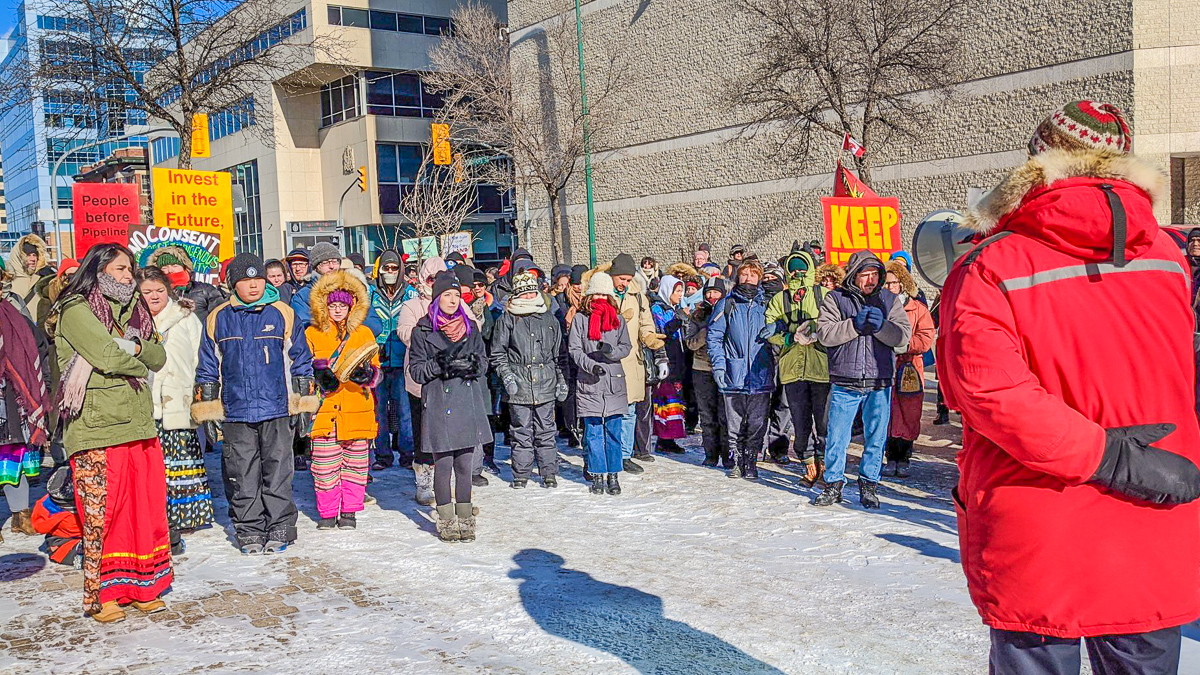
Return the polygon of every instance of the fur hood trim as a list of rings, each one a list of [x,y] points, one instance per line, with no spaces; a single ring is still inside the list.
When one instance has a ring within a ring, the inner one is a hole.
[[[154,319],[156,329],[160,334],[164,334],[188,316],[192,314],[195,307],[194,303],[185,299],[178,300],[168,300],[167,304],[159,314]]]
[[[684,262],[679,262],[669,266],[667,273],[680,279],[685,280],[699,275],[698,270],[693,266]]]
[[[323,332],[329,331],[331,325],[328,315],[327,298],[335,290],[341,289],[351,292],[356,300],[350,310],[347,320],[347,333],[353,333],[365,320],[369,310],[370,301],[366,286],[353,274],[345,270],[340,270],[320,277],[314,284],[311,294],[311,325]]]
[[[1135,156],[1092,151],[1052,150],[1032,157],[1012,172],[968,213],[965,224],[967,228],[985,235],[994,230],[1003,218],[1019,209],[1025,197],[1033,190],[1048,187],[1061,180],[1080,177],[1119,180],[1130,183],[1148,193],[1156,207],[1163,202],[1169,193],[1168,177],[1158,168]]]
[[[160,257],[164,254],[169,254],[178,259],[190,275],[194,270],[194,264],[186,250],[180,246],[170,245],[172,246],[165,246],[154,251],[147,261],[147,266],[152,267],[161,267],[158,263]]]
[[[835,279],[836,285],[840,286],[846,275],[845,270],[837,264],[831,263],[825,263],[818,267],[815,274],[815,281],[819,284],[825,279],[831,276]]]
[[[906,266],[901,260],[893,259],[885,263],[885,269],[887,273],[891,273],[896,275],[901,285],[901,290],[911,298],[916,298],[918,293],[918,288],[916,283]]]
[[[33,272],[46,268],[50,263],[48,245],[40,236],[31,233],[20,237],[13,246],[10,252],[7,265],[7,273],[16,277],[25,277],[32,276]],[[32,272],[25,272],[22,262],[24,255],[21,250],[26,243],[34,245],[37,249],[37,258],[36,269]]]

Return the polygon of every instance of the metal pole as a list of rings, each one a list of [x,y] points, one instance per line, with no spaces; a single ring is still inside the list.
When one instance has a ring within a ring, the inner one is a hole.
[[[344,200],[347,195],[357,184],[357,178],[355,182],[351,183],[342,194],[339,200],[338,211],[338,224],[339,236],[345,236],[345,234],[342,230],[344,229],[343,210]],[[349,237],[347,237],[347,242],[348,244]]]
[[[584,150],[586,199],[588,222],[588,230],[590,265],[594,268],[597,263],[597,254],[595,234],[595,224],[589,122],[589,115],[586,92],[583,39],[583,29],[580,0],[575,0],[575,10],[577,25],[578,63],[581,92],[581,104]],[[556,214],[550,214],[553,219]]]
[[[50,174],[52,191],[52,207],[54,219],[54,229],[59,240],[60,252],[62,255],[59,210],[56,179],[58,169],[67,157],[82,150],[106,143],[124,140],[132,137],[164,132],[174,132],[174,128],[166,127],[157,127],[141,131],[129,132],[118,136],[99,139],[63,152],[55,163]],[[76,254],[74,236],[72,242],[72,256]]]

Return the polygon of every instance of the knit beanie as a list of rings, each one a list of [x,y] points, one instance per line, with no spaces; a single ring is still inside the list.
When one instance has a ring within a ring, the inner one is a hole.
[[[1033,156],[1053,149],[1101,151],[1116,154],[1127,154],[1131,151],[1132,134],[1122,112],[1115,105],[1087,100],[1071,102],[1057,110],[1039,124],[1029,144],[1029,155]]]
[[[461,291],[461,285],[457,276],[453,271],[444,270],[437,273],[432,286],[432,297],[435,301],[443,293],[450,290]]]
[[[524,293],[533,292],[538,292],[541,288],[537,277],[533,274],[527,272],[518,275],[513,279],[512,288],[512,295],[518,296]]]
[[[632,276],[636,274],[638,270],[633,258],[629,254],[621,253],[616,256],[612,261],[610,269],[608,272],[609,277],[618,276]]]
[[[485,272],[477,269],[474,269],[472,273],[472,283],[479,283],[487,285],[487,276]]]
[[[339,260],[343,257],[337,247],[327,242],[318,242],[309,250],[309,261],[313,268],[328,260]]]
[[[588,266],[579,264],[572,267],[570,273],[570,283],[577,285],[582,283],[582,275],[588,271]]]
[[[354,305],[355,299],[353,293],[344,289],[338,289],[334,290],[327,295],[327,304],[331,304],[337,302],[350,306]]]
[[[393,250],[389,249],[382,252],[378,260],[378,266],[381,270],[386,264],[394,264],[398,267],[400,267],[402,262],[399,254]]]
[[[360,268],[366,268],[365,257],[360,253],[350,253],[347,257],[352,263],[355,267]]]
[[[265,278],[265,271],[261,258],[251,253],[245,252],[237,255],[230,261],[226,274],[230,288],[234,287],[241,279]]]
[[[735,244],[730,248],[729,255],[730,259],[735,255],[740,254],[744,255],[745,249],[743,245],[739,244]]]
[[[34,244],[27,241],[22,243],[22,250],[23,254],[28,255],[33,255],[38,253],[38,247]]]
[[[61,277],[71,270],[80,267],[80,263],[76,260],[72,258],[64,258],[60,264],[58,269],[57,276]]]
[[[459,282],[459,286],[465,286],[470,287],[474,279],[475,269],[469,265],[463,264],[459,264],[454,266],[451,270],[455,275]]]
[[[1188,243],[1194,239],[1200,239],[1200,228],[1192,228],[1189,232],[1187,236]]]
[[[568,265],[560,264],[554,266],[551,271],[550,279],[552,283],[556,282],[560,277],[565,276],[569,277],[571,273],[571,269]]]
[[[287,262],[300,261],[309,262],[309,253],[302,247],[297,247],[288,253],[285,259]]]
[[[603,272],[596,272],[590,278],[584,295],[596,295],[615,296],[615,287],[611,275]]]
[[[168,265],[184,265],[176,256],[169,252],[163,252],[156,257],[156,265],[154,266],[161,268]]]

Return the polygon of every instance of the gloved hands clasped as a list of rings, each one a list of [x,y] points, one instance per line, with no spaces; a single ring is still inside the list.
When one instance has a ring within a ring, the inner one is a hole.
[[[855,328],[858,333],[862,335],[873,335],[881,329],[885,321],[885,317],[882,310],[876,307],[870,306],[865,306],[858,312],[852,320]]]
[[[1169,505],[1189,503],[1200,497],[1200,468],[1183,456],[1151,445],[1175,431],[1175,424],[1153,424],[1107,429],[1104,453],[1096,472],[1089,481],[1121,494],[1151,503]]]
[[[338,378],[331,369],[331,365],[328,359],[313,359],[312,363],[314,380],[321,392],[327,394],[337,390],[340,385]]]

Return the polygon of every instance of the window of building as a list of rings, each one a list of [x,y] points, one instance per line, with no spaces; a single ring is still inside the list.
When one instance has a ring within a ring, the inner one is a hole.
[[[419,73],[405,72],[367,71],[367,114],[395,116],[432,118],[443,105],[443,96],[432,93],[423,82]]]
[[[410,189],[416,180],[422,160],[422,146],[410,144],[376,143],[380,211],[384,214],[398,214],[402,190]]]
[[[216,140],[224,137],[256,124],[254,101],[251,95],[208,115],[210,140]]]
[[[180,139],[177,137],[160,137],[151,140],[152,161],[156,164],[177,156],[180,151]]]
[[[54,16],[38,15],[36,21],[38,28],[44,30],[61,31],[84,32],[88,32],[88,26],[87,22],[80,19],[73,19],[64,17]]]
[[[452,29],[451,18],[428,16],[336,6],[330,5],[328,9],[328,22],[332,25],[367,28],[392,32],[401,32],[437,36],[450,33]]]
[[[246,208],[243,213],[234,215],[235,238],[235,249],[238,253],[247,252],[262,256],[263,243],[259,178],[257,160],[252,160],[226,169],[232,176],[231,183],[242,187],[245,197]]]
[[[46,126],[57,128],[95,128],[97,124],[97,116],[91,101],[81,94],[69,91],[59,91],[46,94],[43,99]]]
[[[321,105],[322,109],[321,126],[325,127],[342,121],[360,116],[358,77],[356,74],[344,77],[321,87]]]

